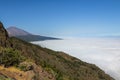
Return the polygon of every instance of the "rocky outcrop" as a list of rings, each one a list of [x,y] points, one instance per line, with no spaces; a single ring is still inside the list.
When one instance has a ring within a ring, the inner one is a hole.
[[[0,45],[6,47],[8,42],[8,37],[9,39],[8,34],[7,32],[3,26],[3,25],[0,21]]]
[[[14,80],[56,80],[55,77],[54,75],[53,77],[53,75],[49,73],[40,66],[39,66],[34,63],[30,62],[24,62],[19,65],[20,66],[24,66],[25,69],[21,70],[15,67],[9,67],[7,68],[3,66],[0,66],[0,73],[1,75],[0,76],[0,80],[1,80],[1,78],[2,77],[4,77],[2,80],[4,79],[7,80],[5,79]],[[32,67],[31,69],[29,68]]]

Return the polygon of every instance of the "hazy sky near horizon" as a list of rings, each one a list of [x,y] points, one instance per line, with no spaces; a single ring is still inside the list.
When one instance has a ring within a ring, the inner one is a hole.
[[[99,36],[116,35],[120,35],[120,0],[0,0],[0,19],[4,24],[6,28],[10,26],[15,26],[25,30],[32,33],[37,34],[49,36],[71,37],[88,36]]]

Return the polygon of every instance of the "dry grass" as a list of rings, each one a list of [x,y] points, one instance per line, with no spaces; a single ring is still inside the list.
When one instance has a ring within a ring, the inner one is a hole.
[[[33,71],[29,71],[25,72],[18,69],[14,67],[5,68],[4,66],[0,66],[0,73],[8,77],[18,80],[32,80],[32,79],[34,76],[35,75]]]

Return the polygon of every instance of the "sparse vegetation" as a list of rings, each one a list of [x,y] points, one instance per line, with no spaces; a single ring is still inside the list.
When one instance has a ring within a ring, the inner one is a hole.
[[[2,75],[0,75],[0,80],[15,80],[13,79],[5,77],[7,76]]]
[[[22,53],[25,57],[33,59],[37,65],[41,65],[45,70],[47,67],[48,74],[50,71],[50,73],[54,72],[53,77],[55,73],[55,76],[56,80],[68,80],[66,79],[71,80],[100,80],[102,76],[103,80],[115,80],[113,79],[109,76],[110,75],[105,74],[105,72],[101,70],[96,66],[92,64],[89,64],[80,60],[76,58],[66,54],[62,52],[58,52],[45,48],[25,42],[16,38],[10,38],[11,42],[15,42],[13,46],[14,49],[17,49],[22,51],[24,53]],[[21,46],[23,47],[18,47]]]

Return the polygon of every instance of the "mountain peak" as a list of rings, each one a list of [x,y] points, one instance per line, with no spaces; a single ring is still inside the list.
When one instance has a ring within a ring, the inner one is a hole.
[[[31,35],[31,34],[19,28],[12,26],[8,28],[7,29],[7,30],[9,34],[9,36],[20,36],[23,35],[21,36],[26,35]]]
[[[1,21],[0,23],[0,44],[1,46],[5,46],[8,39],[8,34]]]
[[[49,40],[56,40],[60,38],[58,38],[50,37],[38,35],[35,35],[28,32],[19,28],[13,26],[8,28],[7,27],[7,32],[8,32],[10,37],[14,37],[13,36],[25,41],[36,41]]]

